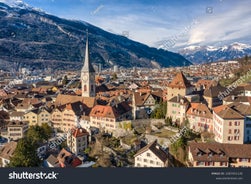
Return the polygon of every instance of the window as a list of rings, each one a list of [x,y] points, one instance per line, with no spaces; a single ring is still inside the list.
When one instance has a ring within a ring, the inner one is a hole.
[[[93,93],[94,89],[94,86],[92,84],[91,86],[91,90]]]
[[[137,167],[141,167],[141,166],[138,162]]]
[[[147,159],[145,159],[142,161],[147,163]]]
[[[231,134],[231,130],[230,128],[228,133]]]
[[[147,153],[147,157],[150,157],[152,155],[149,153]]]
[[[232,122],[229,122],[229,126],[232,126]]]
[[[154,161],[152,160],[149,161],[151,162],[149,163],[154,164]]]
[[[84,85],[84,91],[87,91],[87,85]]]

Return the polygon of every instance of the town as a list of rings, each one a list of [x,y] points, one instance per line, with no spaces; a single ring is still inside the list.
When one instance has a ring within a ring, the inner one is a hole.
[[[34,70],[25,67],[15,72],[1,71],[0,108],[0,126],[1,130],[0,145],[0,167],[136,167],[251,167],[251,82],[251,72],[248,68],[249,61],[226,61],[180,67],[149,69],[136,67],[128,69],[115,66],[109,69],[102,69],[102,65],[92,65],[89,55],[88,38],[87,38],[83,65],[81,70],[75,71],[53,71],[48,68],[41,70]],[[241,72],[235,72],[242,68]]]

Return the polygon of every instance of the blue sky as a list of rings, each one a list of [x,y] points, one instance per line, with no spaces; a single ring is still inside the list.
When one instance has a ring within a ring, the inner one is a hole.
[[[155,0],[102,0],[22,0],[27,4],[41,9],[47,12],[64,18],[82,20],[88,22],[105,30],[115,33],[120,34],[124,31],[129,31],[129,38],[149,45],[157,47],[161,44],[166,43],[170,50],[174,50],[180,47],[185,47],[191,45],[219,45],[235,41],[250,43],[251,33],[251,0]],[[1,1],[10,1],[8,0],[0,0]]]

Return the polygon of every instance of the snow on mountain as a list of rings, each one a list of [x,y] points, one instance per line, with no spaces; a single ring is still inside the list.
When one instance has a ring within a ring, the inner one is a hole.
[[[186,47],[180,50],[179,53],[181,54],[187,59],[194,63],[204,63],[216,61],[221,60],[230,60],[232,59],[244,57],[246,55],[251,55],[251,45],[246,44],[237,42],[235,42],[231,44],[218,47],[212,46],[198,46],[194,45]]]

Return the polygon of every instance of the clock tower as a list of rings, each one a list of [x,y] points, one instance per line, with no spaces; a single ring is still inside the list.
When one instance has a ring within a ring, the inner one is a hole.
[[[95,88],[95,71],[89,60],[89,56],[88,39],[88,31],[87,33],[86,48],[85,55],[84,66],[82,68],[81,73],[81,77],[82,93],[82,97],[95,97],[96,95]]]

